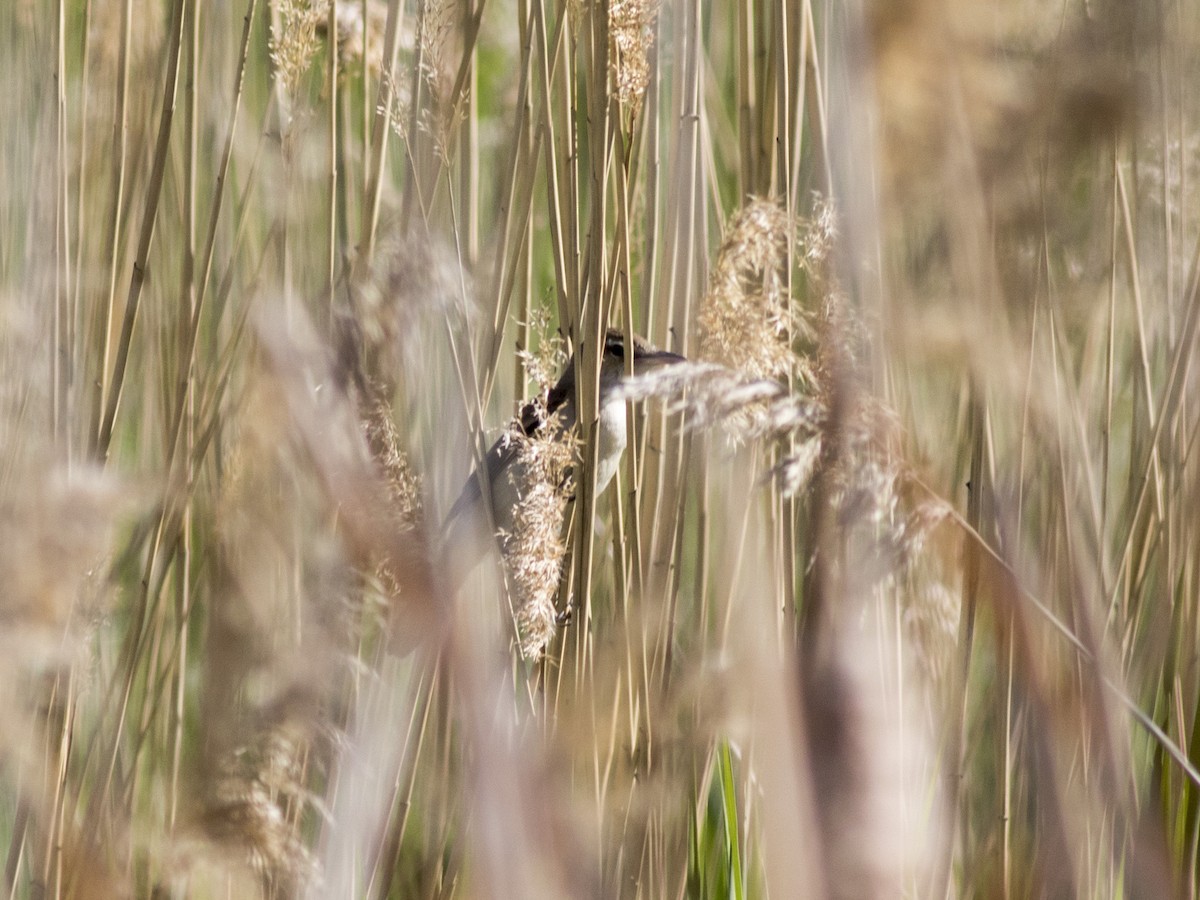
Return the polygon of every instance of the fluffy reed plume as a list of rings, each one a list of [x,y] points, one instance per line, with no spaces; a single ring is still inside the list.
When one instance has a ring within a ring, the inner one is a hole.
[[[551,417],[537,435],[528,438],[519,427],[510,428],[505,438],[518,446],[517,457],[507,474],[513,493],[519,498],[513,512],[513,532],[502,535],[501,548],[508,580],[521,653],[527,659],[537,659],[553,637],[559,618],[554,602],[566,549],[563,535],[567,504],[573,493],[572,469],[578,460],[578,442],[573,431],[564,433],[556,417]]]
[[[18,699],[29,695],[29,688],[76,665],[85,672],[96,663],[87,657],[88,641],[109,613],[110,587],[107,580],[119,520],[130,511],[130,496],[113,476],[99,470],[20,461],[18,456],[6,454],[11,480],[0,493],[0,605],[0,687],[8,737],[24,739],[27,734],[38,734],[53,742],[60,738],[29,717],[34,709],[24,709]],[[61,710],[62,699],[52,703],[39,689],[33,691],[40,709],[36,717]],[[0,739],[0,753],[21,753],[24,749]]]
[[[786,276],[794,229],[785,210],[769,199],[751,199],[729,222],[710,275],[708,288],[699,316],[701,358],[735,370],[752,379],[773,379],[787,376],[800,361],[791,348],[801,319],[786,292]]]
[[[106,822],[104,849],[74,815],[75,789],[61,785],[79,698],[94,684],[101,665],[90,642],[109,614],[110,586],[107,580],[118,520],[129,504],[116,479],[102,472],[43,463],[25,463],[6,451],[7,480],[0,490],[0,648],[0,718],[4,723],[0,751],[10,781],[6,787],[12,848],[22,847],[30,872],[48,872],[47,893],[63,889],[62,873],[88,881],[78,896],[131,896],[131,889],[111,863],[110,853],[121,853],[130,845],[129,822],[122,810],[116,808]]]
[[[675,397],[674,409],[686,411],[689,427],[707,428],[721,422],[725,436],[735,444],[762,439],[788,442],[790,450],[775,469],[788,496],[804,490],[820,457],[823,425],[826,415],[825,397],[811,355],[794,349],[813,336],[805,316],[787,293],[788,264],[795,249],[804,268],[816,273],[823,268],[835,235],[835,214],[827,204],[817,203],[815,216],[797,238],[787,213],[774,201],[754,198],[731,218],[711,272],[708,289],[699,314],[701,362],[670,367],[629,380],[621,390],[631,400],[656,396]],[[821,284],[814,273],[812,284]]]
[[[460,308],[455,301],[463,289],[463,276],[451,253],[440,245],[422,239],[394,237],[383,242],[353,289],[351,306],[336,316],[337,378],[354,397],[359,423],[370,453],[388,488],[388,518],[397,533],[414,533],[424,526],[421,479],[411,464],[405,436],[394,424],[392,404],[402,385],[405,371],[420,371],[422,363],[419,339],[427,320],[455,315]],[[398,586],[390,583],[385,562],[380,560],[376,570],[389,594]]]
[[[23,663],[37,669],[44,665],[66,661],[76,638],[103,614],[104,577],[117,517],[126,505],[115,479],[97,471],[36,466],[23,470],[19,487],[10,487],[0,502],[0,579],[5,586],[0,602],[0,617],[5,623],[3,640]]]
[[[630,400],[643,400],[652,397],[673,398],[668,411],[685,413],[688,428],[705,429],[723,425],[725,435],[736,445],[790,433],[818,433],[822,425],[826,409],[816,394],[789,393],[786,386],[776,381],[749,377],[734,369],[711,362],[694,362],[675,365],[626,379],[618,389],[618,396]]]
[[[912,647],[916,663],[927,684],[932,687],[943,686],[942,694],[951,683],[953,656],[957,643],[961,606],[961,588],[946,577],[946,571],[952,571],[938,560],[918,558],[906,574],[905,582],[900,587],[903,634]]]
[[[353,602],[351,558],[366,558],[342,532],[343,523],[362,513],[363,500],[355,506],[333,493],[355,469],[370,470],[360,424],[349,397],[339,389],[326,352],[297,316],[286,329],[281,318],[263,320],[259,333],[267,364],[252,368],[244,405],[230,424],[235,442],[220,509],[218,578],[208,608],[208,651],[205,661],[203,727],[208,738],[202,771],[199,828],[209,841],[286,892],[311,881],[315,873],[301,835],[301,824],[316,813],[316,804],[304,786],[312,771],[323,769],[330,748],[317,738],[338,726],[333,719],[359,640],[361,606]],[[392,514],[376,527],[391,532],[398,521],[417,516],[411,505],[401,506],[413,491],[399,459],[389,459],[386,432],[379,447],[394,505],[375,499],[381,515]],[[322,436],[319,451],[306,438],[315,428]]]
[[[414,469],[402,445],[400,434],[392,417],[391,409],[378,392],[372,392],[370,396],[360,401],[359,407],[363,430],[370,452],[380,469],[388,489],[392,517],[396,528],[401,531],[413,531],[422,525],[422,492],[421,479]]]
[[[861,371],[867,340],[865,327],[831,271],[838,231],[835,205],[818,198],[811,216],[794,231],[783,209],[769,200],[755,199],[732,217],[717,256],[699,319],[702,362],[675,366],[629,380],[621,389],[625,397],[672,396],[674,410],[685,412],[689,428],[708,428],[718,424],[734,444],[762,440],[780,448],[772,473],[786,497],[804,493],[818,469],[825,465],[829,495],[843,524],[870,523],[888,558],[898,562],[916,559],[919,542],[942,517],[945,509],[917,491],[903,491],[911,506],[898,500],[911,475],[898,449],[896,414],[862,385],[856,385],[840,423],[842,450],[836,459],[826,459],[829,401],[836,371]],[[801,312],[786,291],[786,269],[793,254],[805,274],[815,313]]]
[[[253,736],[251,743],[232,750],[221,761],[204,816],[203,825],[208,836],[229,855],[251,868],[271,884],[290,889],[316,876],[315,863],[297,831],[297,819],[308,799],[304,770],[305,740],[284,726],[266,729]]]
[[[450,56],[457,34],[456,23],[459,9],[454,0],[428,0],[424,5],[416,39],[421,58],[422,76],[438,101],[447,100],[449,89],[452,85],[454,63]]]
[[[829,283],[829,265],[839,234],[837,207],[831,199],[815,196],[811,215],[801,223],[797,240],[803,269],[818,289],[813,292],[820,295],[820,287]]]
[[[402,439],[393,419],[391,407],[383,398],[382,392],[368,388],[367,395],[359,399],[359,413],[365,438],[371,455],[380,471],[388,493],[387,516],[397,534],[414,534],[423,527],[422,485],[420,477],[414,469],[402,444]],[[382,559],[374,569],[384,598],[395,596],[402,588],[392,574],[392,568],[387,559]]]
[[[544,309],[536,309],[531,311],[528,325],[530,334],[538,336],[533,349],[518,350],[517,355],[527,380],[533,382],[539,395],[544,395],[549,392],[555,381],[558,372],[562,370],[568,359],[563,338],[551,325],[548,311]]]
[[[609,72],[620,102],[636,116],[640,108],[650,77],[649,55],[654,43],[654,28],[660,5],[659,0],[614,0],[608,5],[609,49]]]
[[[352,310],[347,311],[339,321],[338,348],[341,366],[356,369],[386,399],[396,390],[403,372],[410,366],[419,369],[423,354],[419,336],[425,333],[424,323],[471,314],[472,309],[464,299],[472,296],[471,283],[451,249],[428,238],[410,235],[389,237],[380,243],[371,262],[354,286]]]
[[[278,0],[276,7],[279,25],[271,31],[270,54],[277,71],[277,76],[289,94],[294,94],[320,47],[318,29],[327,15],[328,0]]]
[[[418,111],[417,129],[428,137],[435,153],[445,161],[449,158],[454,131],[466,114],[465,105],[459,103],[460,96],[453,96],[458,65],[455,52],[461,41],[458,27],[461,20],[460,7],[452,0],[429,0],[421,6],[422,12],[417,24],[416,49],[423,100]],[[393,90],[396,104],[402,107],[410,101],[406,85]],[[405,123],[398,121],[393,124],[405,139],[412,137],[404,134]]]
[[[377,77],[383,70],[384,37],[388,12],[387,4],[381,0],[369,0],[365,5],[359,0],[351,0],[351,2],[339,2],[336,11],[336,43],[340,59],[345,64],[361,64],[365,60],[367,69]],[[401,46],[412,47],[412,31],[407,29],[400,37]],[[327,27],[327,19],[319,25],[318,32],[324,34]]]
[[[532,311],[529,329],[538,337],[533,350],[522,350],[517,353],[527,379],[536,385],[537,420],[546,422],[541,431],[529,438],[514,418],[503,438],[517,447],[517,457],[506,475],[512,495],[518,498],[514,509],[513,534],[502,535],[501,546],[520,651],[525,659],[536,659],[552,639],[561,618],[553,603],[567,549],[564,536],[567,504],[574,494],[573,469],[579,458],[577,431],[564,432],[557,416],[546,416],[544,400],[567,358],[562,336],[551,328],[548,312]]]

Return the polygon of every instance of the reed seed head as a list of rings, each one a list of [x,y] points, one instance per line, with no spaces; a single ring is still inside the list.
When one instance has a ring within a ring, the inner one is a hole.
[[[221,762],[218,773],[213,781],[202,820],[204,831],[213,842],[241,857],[241,861],[273,883],[292,885],[316,876],[316,864],[300,837],[291,811],[309,798],[304,782],[304,743],[285,727],[270,727],[255,735],[249,743],[230,752]]]
[[[327,16],[329,0],[278,0],[276,8],[278,16],[278,27],[273,28],[270,45],[272,61],[277,69],[278,77],[290,95],[294,95],[301,81],[311,65],[320,45],[318,30]]]
[[[753,199],[730,219],[710,275],[708,289],[699,315],[701,359],[724,365],[756,380],[786,377],[796,361],[791,346],[799,319],[786,292],[785,278],[793,227],[786,212],[773,200]]]
[[[505,438],[518,446],[517,456],[507,475],[518,498],[513,515],[512,531],[502,535],[501,548],[509,580],[520,650],[525,659],[533,659],[540,655],[556,632],[557,614],[554,603],[566,550],[563,534],[567,505],[573,491],[573,469],[578,460],[578,441],[574,430],[564,430],[557,416],[551,416],[547,424],[533,437],[527,437],[519,427],[512,427]]]
[[[632,111],[634,117],[639,112],[650,77],[649,55],[654,43],[654,28],[660,5],[659,0],[614,0],[608,5],[609,25],[609,61],[610,77],[621,104]]]
[[[403,448],[399,432],[392,417],[392,410],[379,394],[360,402],[360,416],[368,447],[386,482],[391,501],[391,510],[396,528],[401,531],[411,531],[421,526],[422,518],[422,481],[411,464],[408,455]]]

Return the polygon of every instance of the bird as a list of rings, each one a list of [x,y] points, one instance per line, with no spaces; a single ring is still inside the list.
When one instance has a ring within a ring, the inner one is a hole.
[[[447,515],[442,531],[442,570],[451,573],[452,588],[479,562],[487,548],[488,540],[512,533],[514,512],[520,499],[518,486],[524,484],[523,473],[518,471],[520,448],[507,434],[494,442],[484,457],[484,476],[488,488],[489,510],[485,505],[478,469],[473,472]],[[687,362],[684,356],[657,348],[635,334],[629,348],[623,331],[611,328],[606,331],[599,375],[598,418],[599,423],[595,491],[597,497],[607,487],[618,469],[627,441],[625,401],[618,389],[625,371],[627,350],[632,349],[632,371],[636,376],[667,365]],[[524,436],[530,438],[551,436],[563,440],[577,421],[575,389],[575,360],[572,354],[559,378],[542,402],[530,401],[523,406],[517,426]]]

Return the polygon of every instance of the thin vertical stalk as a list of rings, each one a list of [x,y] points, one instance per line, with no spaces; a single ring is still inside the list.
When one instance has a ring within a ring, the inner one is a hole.
[[[465,94],[466,109],[461,130],[461,142],[459,147],[461,220],[465,228],[465,255],[467,263],[473,271],[479,256],[479,160],[478,83],[478,66],[475,39],[485,0],[463,0],[463,17],[464,51],[463,68],[464,84],[461,91],[452,95],[452,102],[457,106]]]
[[[817,189],[828,195],[833,183],[833,179],[828,148],[828,126],[825,83],[820,62],[822,58],[818,53],[814,17],[811,0],[805,0],[803,12],[802,39],[804,43],[805,75],[805,105],[816,118],[814,125],[815,135],[811,144],[814,157],[814,169],[818,174]],[[796,147],[801,145],[797,140]]]
[[[701,33],[702,5],[696,0],[684,4],[676,35],[676,58],[682,61],[678,84],[679,106],[673,165],[676,175],[669,187],[667,252],[671,254],[670,273],[662,288],[666,301],[664,329],[675,337],[666,345],[687,353],[690,303],[704,284],[705,246],[704,228],[706,213],[701,142]],[[665,433],[660,421],[658,437],[664,447],[650,487],[655,499],[653,525],[648,535],[650,570],[649,582],[655,595],[664,595],[674,581],[672,559],[679,525],[678,476],[683,464],[683,443],[676,433]]]
[[[576,510],[577,519],[575,557],[576,565],[577,603],[582,610],[585,624],[591,619],[592,577],[594,530],[591,526],[595,513],[595,470],[599,444],[598,402],[600,367],[612,298],[609,289],[607,243],[607,190],[612,114],[608,88],[608,16],[605,8],[592,7],[586,18],[587,28],[584,40],[586,70],[589,74],[586,99],[587,106],[588,178],[591,217],[588,236],[586,266],[591,283],[580,283],[579,306],[581,339],[576,348],[576,402],[579,422],[586,436],[583,473]]]
[[[130,280],[120,338],[117,345],[108,400],[96,440],[94,456],[104,461],[108,457],[115,421],[122,395],[142,293],[147,273],[148,260],[158,213],[158,203],[165,173],[176,100],[184,12],[189,0],[179,0],[173,5],[172,24],[169,33],[168,54],[157,141],[147,188],[137,249]]]
[[[379,214],[380,198],[386,161],[394,85],[394,72],[399,35],[402,25],[402,6],[400,0],[389,0],[388,15],[386,22],[382,63],[383,73],[380,79],[371,129],[371,144],[360,226],[359,249],[355,264],[355,281],[363,275],[373,255]],[[415,109],[417,97],[414,91],[413,101]]]
[[[770,196],[777,196],[790,197],[790,176],[792,131],[789,126],[792,116],[792,57],[791,52],[790,3],[783,0],[776,4],[775,31],[773,49],[778,70],[775,79],[775,97],[773,139],[771,143],[773,148],[774,163],[769,174],[771,182]]]
[[[965,864],[972,859],[968,844],[969,820],[965,813],[964,776],[967,750],[966,739],[969,722],[969,678],[974,648],[976,616],[981,588],[982,551],[971,544],[967,549],[963,577],[963,599],[958,642],[959,659],[955,682],[956,696],[955,711],[958,717],[947,716],[947,727],[950,732],[948,761],[952,768],[948,781],[951,791],[949,832],[951,840],[947,841],[939,871],[942,888],[937,895],[951,896],[953,872],[949,857],[953,842],[958,842]],[[971,410],[970,431],[971,457],[967,521],[974,532],[981,535],[984,516],[984,497],[987,490],[985,456],[986,406],[978,394],[978,387],[973,384],[969,401]]]
[[[1105,347],[1105,388],[1103,438],[1101,467],[1102,475],[1102,532],[1107,535],[1108,531],[1114,391],[1117,287],[1118,221],[1117,207],[1119,202],[1115,172],[1117,165],[1117,149],[1115,144],[1112,149],[1113,155],[1114,175],[1112,182],[1110,240],[1110,258],[1108,279],[1109,297]]]
[[[110,205],[107,220],[108,229],[103,253],[109,267],[108,288],[99,327],[100,352],[98,362],[99,376],[95,378],[91,407],[92,421],[88,438],[93,445],[98,441],[102,420],[102,412],[106,408],[111,387],[109,368],[112,351],[112,336],[118,290],[120,228],[121,213],[124,206],[126,143],[128,128],[127,103],[130,73],[129,47],[133,0],[122,2],[118,56],[119,74],[116,93],[111,156],[112,164]]]
[[[72,372],[70,428],[72,445],[81,438],[80,445],[86,447],[91,437],[85,430],[80,434],[79,410],[75,408],[81,400],[81,385],[76,386],[74,382],[81,377],[76,367],[86,370],[86,364],[80,365],[86,358],[83,352],[88,328],[83,311],[90,307],[83,305],[83,293],[87,288],[86,280],[78,276],[84,269],[84,251],[91,243],[84,238],[87,231],[84,224],[88,201],[91,195],[89,173],[91,138],[89,126],[89,101],[92,88],[89,69],[91,62],[91,46],[92,0],[84,0],[82,11],[80,65],[80,94],[78,159],[74,166],[77,171],[75,198],[74,231],[71,238],[74,248],[72,269],[76,276],[70,302],[72,337],[71,349]]]
[[[55,47],[55,112],[56,158],[55,172],[53,340],[50,347],[51,420],[56,443],[68,459],[72,456],[73,443],[70,426],[72,418],[71,390],[74,337],[71,279],[70,174],[72,163],[69,157],[66,97],[66,15],[65,0],[56,2]]]
[[[181,395],[179,416],[182,427],[182,451],[185,462],[184,482],[189,496],[196,477],[193,465],[194,455],[196,398],[191,348],[195,342],[197,296],[196,279],[197,233],[196,215],[197,199],[197,150],[199,115],[196,101],[200,68],[200,21],[202,0],[193,0],[187,12],[186,24],[188,63],[185,99],[184,174],[184,263],[181,274],[177,368]],[[189,619],[192,606],[192,504],[183,505],[179,526],[176,574],[177,613],[175,638],[177,653],[174,663],[174,701],[170,707],[171,751],[170,792],[168,802],[168,825],[174,826],[178,806],[181,762],[183,753]],[[175,443],[175,434],[168,434],[168,445]]]
[[[336,275],[338,260],[338,244],[339,139],[339,77],[337,27],[338,0],[330,0],[326,22],[326,30],[329,37],[326,53],[326,75],[329,99],[326,152],[328,156],[328,196],[326,210],[327,227],[326,268],[326,291],[329,307],[325,312],[331,334]],[[364,18],[364,36],[367,29]]]
[[[570,335],[570,299],[576,294],[567,286],[574,284],[569,271],[574,244],[570,242],[571,229],[568,227],[559,161],[560,128],[556,128],[552,105],[553,91],[552,75],[559,57],[551,54],[546,24],[546,0],[534,0],[532,10],[539,67],[538,75],[542,98],[541,110],[542,118],[541,124],[544,131],[545,169],[549,225],[559,310],[560,327]],[[557,22],[555,32],[555,45],[564,32],[566,21],[565,10]]]
[[[759,86],[755,43],[755,5],[753,0],[740,0],[736,4],[735,43],[736,47],[735,86],[737,110],[737,127],[739,143],[739,201],[755,192],[754,161],[758,157],[757,130],[757,91]]]
[[[645,238],[641,264],[641,282],[639,287],[640,319],[634,324],[640,332],[656,340],[659,346],[667,346],[662,338],[665,333],[665,326],[661,333],[656,329],[659,288],[658,281],[659,267],[661,183],[660,173],[661,132],[662,70],[659,48],[663,35],[662,14],[656,17],[654,41],[649,54],[650,80],[643,102],[642,120],[643,124],[638,136],[641,152],[635,160],[644,160],[645,179],[642,191],[644,199],[643,226]],[[636,185],[639,176],[631,174],[630,182]]]
[[[522,9],[524,24],[521,46],[522,62],[517,94],[516,115],[511,153],[513,175],[501,206],[501,229],[496,245],[492,279],[492,308],[494,312],[490,334],[490,346],[484,356],[484,385],[482,393],[485,408],[490,400],[515,283],[523,258],[528,258],[532,246],[529,233],[534,188],[544,131],[540,124],[535,129],[531,124],[530,86],[533,82],[532,60],[535,23],[525,4]],[[521,350],[528,349],[528,309],[516,315],[523,333],[517,340]],[[554,56],[562,50],[562,29],[556,33]],[[523,383],[517,385],[515,396],[524,397]],[[521,381],[524,374],[518,371],[517,376]]]
[[[1115,171],[1117,193],[1120,203],[1121,220],[1129,268],[1129,281],[1135,309],[1138,341],[1137,346],[1141,368],[1141,380],[1145,403],[1145,412],[1149,431],[1154,431],[1156,426],[1153,381],[1149,360],[1143,297],[1142,298],[1140,268],[1124,174],[1118,162]],[[1157,445],[1151,445],[1148,449],[1152,465],[1156,517],[1161,520],[1164,514],[1164,505],[1161,464]]]
[[[619,152],[615,172],[615,203],[617,214],[617,237],[614,262],[615,268],[614,290],[618,290],[622,298],[626,346],[632,346],[635,329],[631,268],[630,187],[629,178],[632,155],[636,144],[631,142],[627,149]],[[637,451],[640,446],[638,435],[641,430],[634,410],[631,405],[626,411],[627,444],[634,450],[628,454],[627,468],[628,488],[628,518],[621,517],[620,546],[626,549],[630,558],[627,571],[632,574],[632,588],[635,596],[641,597],[644,590],[644,574],[641,550],[642,530],[640,505],[638,501],[641,478],[641,459]],[[625,376],[633,376],[633,354],[625,354]],[[619,585],[619,590],[627,601],[630,586],[624,579]],[[617,147],[622,147],[620,129],[616,131]],[[620,510],[621,504],[619,496],[614,506]]]

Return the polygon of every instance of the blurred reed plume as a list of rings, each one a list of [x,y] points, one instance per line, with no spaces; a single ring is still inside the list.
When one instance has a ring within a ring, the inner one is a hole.
[[[334,9],[336,40],[341,60],[345,66],[364,65],[377,78],[384,68],[383,52],[388,5],[380,0],[367,0],[367,2],[349,3],[337,3]],[[327,35],[328,21],[318,23],[318,32]]]
[[[772,0],[736,4],[481,0],[14,1],[0,4],[0,816],[9,897],[731,898],[1192,897],[1200,884],[1200,639],[1197,418],[1200,260],[1197,16],[1185,4]],[[447,509],[497,438],[514,443],[513,523],[467,580],[448,570]],[[610,327],[690,359],[643,375],[623,357],[628,445],[616,477],[597,479],[601,369]],[[527,397],[542,398],[570,359],[579,426],[526,436],[506,424]]]

